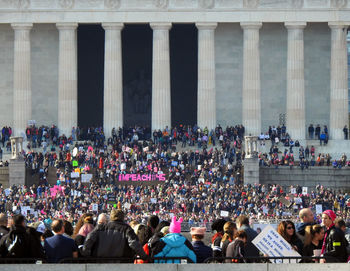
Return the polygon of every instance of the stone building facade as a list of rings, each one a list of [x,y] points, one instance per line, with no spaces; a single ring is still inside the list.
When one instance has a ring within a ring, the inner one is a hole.
[[[292,138],[304,139],[308,123],[328,125],[331,139],[343,139],[342,129],[348,122],[348,76],[346,35],[350,20],[350,1],[346,0],[10,0],[0,0],[0,126],[10,125],[17,136],[22,134],[29,120],[36,120],[37,124],[57,124],[62,133],[70,134],[71,128],[77,125],[77,26],[84,23],[101,24],[105,31],[104,104],[104,127],[107,134],[115,127],[122,126],[123,122],[121,35],[124,25],[131,23],[149,24],[153,32],[152,93],[152,130],[171,125],[170,65],[169,52],[169,31],[174,23],[190,23],[196,25],[198,32],[198,84],[197,123],[202,127],[214,128],[217,124],[226,125],[243,123],[248,134],[257,135],[266,130],[269,125],[278,125],[283,115]]]

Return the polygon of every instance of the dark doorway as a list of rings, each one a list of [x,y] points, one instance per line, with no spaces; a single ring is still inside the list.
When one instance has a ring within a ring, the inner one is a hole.
[[[95,127],[103,127],[103,101],[104,79],[104,47],[105,39],[104,30],[101,25],[79,25],[77,34],[78,52],[78,124],[80,128]]]
[[[137,125],[141,125],[145,127],[151,127],[152,91],[152,48],[153,32],[149,25],[130,25],[125,25],[125,26],[122,32],[122,47],[123,69],[123,110],[124,126],[127,127]]]
[[[186,125],[192,125],[197,123],[197,74],[198,44],[197,29],[194,24],[173,24],[170,34],[170,59],[171,81],[171,103],[172,125],[176,126],[181,124]]]

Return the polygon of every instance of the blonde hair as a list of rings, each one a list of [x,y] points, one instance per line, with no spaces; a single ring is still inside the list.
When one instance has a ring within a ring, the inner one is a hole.
[[[227,240],[233,240],[233,235],[234,237],[235,230],[237,230],[236,224],[233,222],[229,221],[225,223],[223,228],[224,232],[224,234],[221,241],[223,242]]]
[[[320,233],[322,229],[323,229],[321,225],[317,224],[315,225],[310,225],[305,227],[305,235],[304,246],[311,244],[312,240],[316,233]]]

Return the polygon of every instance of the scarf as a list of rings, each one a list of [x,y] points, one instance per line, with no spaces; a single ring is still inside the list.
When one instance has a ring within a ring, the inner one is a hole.
[[[326,239],[329,233],[331,228],[336,224],[332,223],[328,228],[325,234],[322,246],[321,255],[323,255],[326,249]]]

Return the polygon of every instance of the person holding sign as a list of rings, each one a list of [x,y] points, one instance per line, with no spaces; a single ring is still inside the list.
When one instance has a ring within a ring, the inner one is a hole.
[[[323,225],[327,228],[324,239],[322,247],[321,256],[326,258],[319,261],[322,263],[328,262],[326,263],[337,262],[347,262],[347,253],[346,249],[347,243],[343,232],[339,229],[335,227],[334,221],[336,218],[336,214],[331,210],[327,210],[322,213],[322,221]]]
[[[292,248],[300,254],[302,254],[303,246],[303,244],[296,234],[295,226],[293,222],[289,220],[285,220],[287,221],[282,221],[278,226],[277,231],[292,247]]]

